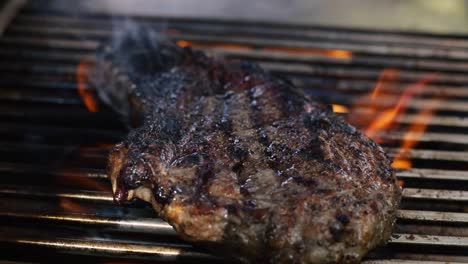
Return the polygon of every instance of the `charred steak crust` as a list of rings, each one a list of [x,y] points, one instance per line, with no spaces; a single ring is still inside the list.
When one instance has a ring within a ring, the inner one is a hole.
[[[214,59],[189,48],[181,48],[157,35],[141,32],[123,36],[120,41],[102,47],[98,53],[92,81],[102,98],[118,111],[131,126],[135,127],[124,141],[114,148],[109,157],[108,169],[116,202],[123,202],[136,197],[150,202],[160,216],[169,222],[184,239],[206,244],[232,254],[244,261],[255,263],[357,263],[371,249],[385,242],[390,236],[401,194],[388,158],[382,148],[331,112],[329,108],[313,101],[288,81],[273,77],[254,64]]]

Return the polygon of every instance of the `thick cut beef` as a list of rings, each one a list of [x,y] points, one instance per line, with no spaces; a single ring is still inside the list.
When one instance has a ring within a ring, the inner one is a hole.
[[[189,48],[180,48],[159,36],[138,31],[101,48],[97,55],[96,66],[92,79],[102,98],[123,116],[132,129],[126,139],[115,147],[109,157],[108,172],[112,183],[115,200],[120,203],[137,197],[151,203],[159,215],[170,223],[182,238],[202,244],[251,263],[356,263],[371,249],[387,240],[390,236],[401,192],[387,157],[382,148],[331,112],[329,107],[318,104],[286,80],[274,77],[255,65],[247,62],[229,62],[222,59],[214,59]]]

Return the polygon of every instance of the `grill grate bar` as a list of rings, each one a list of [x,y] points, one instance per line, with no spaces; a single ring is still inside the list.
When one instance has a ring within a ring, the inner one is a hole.
[[[182,259],[201,260],[220,260],[220,259],[205,253],[195,251],[185,246],[181,247],[170,246],[151,244],[123,243],[103,241],[85,241],[66,239],[41,239],[16,237],[14,238],[0,238],[0,241],[6,243],[12,243],[27,246],[34,246],[45,249],[50,249],[64,251],[71,251],[76,254],[107,255],[126,257],[131,254],[130,258],[136,255],[139,257],[148,258],[154,261],[177,261]]]
[[[100,228],[107,228],[111,227],[116,230],[126,232],[130,231],[135,232],[135,231],[154,234],[175,236],[176,234],[175,230],[169,224],[158,218],[141,218],[134,219],[127,217],[125,219],[114,217],[99,216],[83,214],[57,214],[49,213],[45,214],[29,212],[28,213],[14,212],[8,212],[0,211],[0,217],[7,217],[13,219],[26,219],[35,221],[44,220],[48,222],[75,224],[89,224],[98,226]]]
[[[398,124],[424,124],[430,126],[434,126],[457,127],[464,128],[468,127],[468,119],[463,117],[453,116],[447,116],[435,115],[430,117],[432,118],[427,118],[423,116],[415,114],[401,114],[395,118],[394,122]],[[356,124],[364,124],[362,125],[368,124],[371,119],[365,120],[366,116],[365,113],[368,113],[368,111],[364,111],[364,108],[359,108],[352,112],[363,119],[358,120],[352,120]],[[450,132],[448,129],[446,132]]]
[[[427,221],[446,222],[468,223],[468,213],[443,212],[433,211],[406,210],[399,209],[397,213],[398,219],[407,220]]]
[[[468,237],[443,236],[433,235],[429,235],[407,234],[393,234],[390,243],[397,244],[411,244],[426,245],[447,246],[468,247]]]
[[[401,139],[423,142],[443,142],[463,144],[468,144],[468,135],[460,134],[439,133],[425,132],[424,133],[397,131],[381,131],[374,133],[377,138],[397,140],[403,140]]]
[[[66,198],[79,200],[83,201],[102,202],[113,202],[113,198],[109,188],[109,192],[77,190],[67,191],[62,190],[60,191],[53,191],[45,189],[32,188],[28,188],[23,186],[4,186],[0,187],[0,194],[3,195],[26,196],[28,197],[51,198]]]
[[[39,174],[45,174],[60,177],[71,177],[69,178],[77,177],[81,177],[99,179],[108,179],[104,169],[77,168],[66,168],[56,167],[48,165],[33,165],[29,163],[18,163],[0,162],[0,173],[26,174],[34,175]]]
[[[448,161],[455,161],[468,162],[468,155],[463,151],[440,151],[436,150],[418,149],[414,149],[408,150],[400,154],[400,149],[392,148],[384,148],[390,156],[394,156],[397,152],[404,157],[407,157],[413,159],[441,160]]]
[[[60,38],[54,39],[49,39],[41,38],[35,37],[37,38],[29,37],[17,37],[13,38],[9,37],[2,37],[0,40],[0,44],[3,45],[7,44],[12,45],[18,45],[33,46],[50,48],[78,50],[85,51],[95,51],[99,44],[97,41],[82,41],[59,39]]]
[[[406,170],[398,170],[396,173],[397,177],[402,178],[419,178],[426,179],[447,180],[468,180],[468,171],[454,170],[449,170],[427,169],[423,169],[414,168]]]
[[[405,70],[405,72],[409,71],[413,71],[417,69],[438,71],[455,72],[465,72],[468,68],[468,64],[464,62],[452,61],[440,61],[427,59],[423,59],[387,57],[377,57],[361,55],[346,57],[335,57],[317,54],[297,54],[281,51],[257,50],[244,50],[232,48],[216,48],[207,46],[205,47],[199,47],[207,52],[231,58],[246,58],[250,60],[254,60],[281,61],[307,63],[326,63],[332,65],[361,66],[364,67],[391,67]]]
[[[458,191],[446,190],[428,189],[406,188],[403,191],[403,197],[407,198],[420,199],[442,200],[453,201],[468,201],[468,191]],[[465,219],[468,221],[468,214]]]
[[[461,50],[454,50],[445,48],[435,49],[420,47],[384,46],[374,45],[373,44],[365,45],[350,43],[336,43],[328,41],[324,41],[319,43],[303,41],[297,41],[273,39],[263,39],[255,37],[216,36],[201,36],[193,34],[173,34],[171,37],[178,40],[199,41],[218,43],[228,43],[249,45],[256,46],[269,46],[305,48],[312,48],[332,50],[345,50],[353,52],[376,55],[393,56],[404,56],[420,58],[429,58],[446,59],[463,60],[468,58],[468,52]]]

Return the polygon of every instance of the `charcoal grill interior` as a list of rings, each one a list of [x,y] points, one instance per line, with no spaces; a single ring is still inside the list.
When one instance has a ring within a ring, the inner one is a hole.
[[[78,16],[25,4],[12,18],[0,39],[0,176],[0,259],[14,263],[57,262],[147,263],[164,261],[178,263],[224,263],[224,261],[178,239],[171,227],[156,217],[152,209],[142,201],[122,208],[113,204],[110,186],[105,174],[105,160],[110,147],[126,135],[126,130],[114,113],[96,98],[94,90],[83,81],[86,75],[86,62],[92,59],[93,53],[100,43],[111,37],[115,21],[126,21],[128,17],[83,13]],[[379,77],[387,69],[397,69],[400,77],[383,91],[389,96],[379,101],[380,109],[390,102],[388,98],[400,96],[407,86],[416,83],[429,74],[434,76],[420,94],[408,103],[404,113],[398,116],[396,129],[380,131],[389,155],[397,155],[405,130],[416,122],[428,124],[426,132],[416,139],[415,147],[405,153],[414,166],[408,169],[397,169],[397,176],[404,186],[403,199],[394,233],[389,244],[370,252],[364,263],[423,263],[468,262],[468,36],[386,31],[203,19],[150,17],[134,16],[131,20],[161,30],[180,45],[192,45],[209,53],[235,59],[241,58],[257,62],[275,74],[286,76],[320,101],[352,108],[359,102],[358,108],[365,112],[368,101],[359,99],[373,90]],[[340,114],[361,128],[367,124],[366,115],[352,116]],[[432,118],[422,119],[417,114],[426,107],[434,108]]]

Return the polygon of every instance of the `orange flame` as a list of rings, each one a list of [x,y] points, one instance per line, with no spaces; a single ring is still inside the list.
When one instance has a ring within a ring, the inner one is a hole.
[[[378,115],[370,124],[365,131],[365,134],[372,138],[375,138],[377,132],[381,130],[392,128],[395,124],[394,121],[405,108],[410,101],[416,94],[420,93],[423,88],[437,75],[435,74],[428,74],[423,76],[421,80],[416,83],[411,85],[406,88],[396,104],[396,106],[385,110]],[[371,97],[371,101],[373,101],[378,97],[379,93],[374,91],[381,88],[381,82],[379,82],[372,93]]]
[[[399,71],[395,69],[390,68],[388,69],[384,69],[380,75],[376,85],[371,95],[371,100],[374,100],[381,93],[382,87],[386,84],[393,84],[397,80],[399,75]]]
[[[291,53],[302,54],[315,54],[324,55],[329,57],[345,59],[350,59],[352,56],[352,52],[345,50],[329,50],[325,49],[309,48],[301,48],[295,47],[297,48],[285,47],[266,47],[262,49],[268,51],[278,51]]]
[[[176,42],[177,45],[181,47],[185,47],[190,46],[196,48],[221,48],[234,49],[247,50],[251,49],[251,47],[247,45],[236,44],[228,43],[208,43],[196,42],[190,41],[180,40]]]
[[[348,59],[352,58],[352,52],[345,50],[334,50],[313,48],[297,47],[294,48],[288,47],[273,46],[265,47],[260,48],[249,45],[242,44],[222,43],[208,43],[189,41],[184,40],[180,40],[176,42],[178,46],[183,47],[190,46],[196,48],[223,48],[227,49],[248,50],[254,50],[275,51],[291,53],[300,54],[315,54],[322,55],[330,57],[344,59]]]
[[[382,141],[378,135],[383,131],[389,131],[395,129],[398,125],[395,121],[406,109],[411,100],[417,95],[421,93],[422,89],[438,75],[435,73],[425,74],[419,81],[406,87],[403,92],[394,105],[379,111],[379,105],[382,101],[389,98],[383,95],[385,88],[396,82],[399,76],[399,72],[394,69],[385,69],[381,73],[375,86],[371,93],[358,99],[352,109],[352,111],[358,108],[357,106],[363,101],[370,102],[370,108],[366,115],[374,116],[364,129],[364,133],[375,141],[381,143]],[[408,152],[415,147],[419,140],[426,130],[428,122],[420,122],[410,125],[403,134],[399,150],[395,155],[392,164],[393,167],[407,169],[412,167],[412,162],[408,156]],[[432,117],[437,104],[432,104],[421,110],[417,115],[419,120],[426,120]],[[361,116],[364,114],[358,112],[352,113],[348,116],[354,120],[366,119],[366,116]],[[401,186],[405,182],[399,182]]]
[[[344,106],[345,105],[336,104],[332,104],[332,108],[333,112],[338,113],[348,113],[349,111],[348,107]]]
[[[76,77],[77,83],[78,93],[82,99],[84,104],[88,110],[88,111],[93,112],[98,112],[98,105],[97,100],[94,95],[92,91],[87,87],[89,70],[91,68],[94,66],[94,62],[88,59],[83,59],[78,66],[76,72]]]
[[[109,193],[111,193],[111,186],[103,181],[89,176],[88,173],[82,170],[76,170],[69,168],[62,169],[57,169],[56,181],[61,185],[70,186],[70,188],[79,189]],[[61,197],[58,200],[58,205],[62,210],[83,213],[89,212],[90,208],[77,202],[71,198]]]
[[[404,136],[403,135],[403,140],[398,153],[395,156],[392,165],[396,168],[411,168],[412,164],[411,160],[406,155],[408,151],[414,148],[418,142],[419,138],[423,135],[427,128],[429,122],[425,122],[419,123],[413,123],[406,132]],[[430,120],[433,115],[435,107],[441,102],[437,101],[437,104],[432,105],[422,110],[416,115],[419,120]]]

